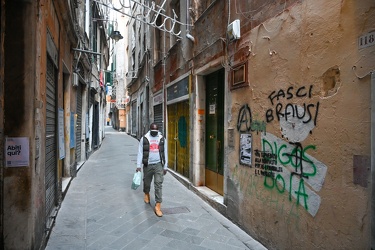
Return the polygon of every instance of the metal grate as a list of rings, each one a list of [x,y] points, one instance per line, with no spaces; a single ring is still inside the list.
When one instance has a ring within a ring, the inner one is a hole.
[[[191,211],[186,207],[175,207],[173,208],[163,208],[162,210],[163,214],[177,214],[184,213],[188,213]]]
[[[154,124],[155,122],[158,126],[160,132],[164,135],[163,120],[163,108],[162,104],[159,104],[154,106]]]

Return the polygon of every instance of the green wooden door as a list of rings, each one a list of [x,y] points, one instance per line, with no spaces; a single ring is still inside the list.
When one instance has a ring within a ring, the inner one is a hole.
[[[218,193],[223,195],[223,184],[224,162],[224,150],[223,146],[224,132],[224,70],[220,70],[218,71],[206,76],[206,151],[206,167],[205,176],[206,186]]]

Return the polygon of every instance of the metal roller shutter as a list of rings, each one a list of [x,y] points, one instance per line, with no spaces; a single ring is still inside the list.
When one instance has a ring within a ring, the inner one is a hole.
[[[160,133],[161,131],[163,135],[164,134],[163,119],[163,105],[161,104],[159,104],[154,106],[154,124],[155,122],[158,126]]]
[[[57,161],[57,152],[56,123],[56,109],[57,111],[56,102],[56,88],[57,70],[54,65],[52,60],[48,56],[47,61],[47,75],[46,98],[46,132],[45,165],[45,172],[46,210],[46,217],[47,225],[49,224],[52,213],[57,204]]]
[[[137,102],[135,101],[133,102],[132,103],[132,134],[135,135],[137,134],[137,124],[136,122],[137,118],[136,120],[137,116],[136,118],[137,110]]]
[[[76,134],[76,158],[78,162],[81,161],[81,141],[82,123],[82,86],[79,82],[77,89],[77,107],[76,111],[77,115],[77,124],[76,129],[77,127]]]

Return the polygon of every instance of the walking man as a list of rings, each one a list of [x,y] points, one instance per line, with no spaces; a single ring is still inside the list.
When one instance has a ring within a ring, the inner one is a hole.
[[[137,161],[137,165],[136,172],[140,171],[143,163],[143,168],[144,176],[143,181],[144,203],[150,203],[150,189],[152,180],[154,179],[155,199],[156,204],[154,210],[155,214],[160,218],[163,214],[161,210],[162,196],[162,187],[164,176],[167,172],[168,161],[167,150],[167,142],[166,140],[159,131],[157,124],[153,123],[150,126],[150,130],[140,139],[138,151]]]

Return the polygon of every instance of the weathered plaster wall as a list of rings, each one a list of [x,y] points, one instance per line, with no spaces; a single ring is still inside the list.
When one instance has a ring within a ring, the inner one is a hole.
[[[36,12],[35,4],[7,1],[5,10],[6,18],[4,49],[5,54],[4,71],[4,114],[5,120],[4,135],[11,137],[28,137],[30,142],[30,150],[32,150],[32,139],[34,134],[33,127],[34,115],[33,110],[34,98],[36,38],[35,33],[36,22],[35,21]],[[33,242],[33,236],[30,232],[34,229],[34,222],[30,216],[33,212],[33,187],[31,179],[33,175],[33,161],[34,157],[30,156],[30,166],[14,168],[4,168],[3,196],[4,240],[4,249],[24,249],[24,245],[32,246]],[[18,32],[11,32],[14,30],[18,30]]]
[[[46,236],[45,192],[45,123],[47,39],[47,26],[57,49],[61,54],[58,58],[59,75],[57,80],[58,91],[57,102],[59,107],[63,107],[63,81],[62,72],[71,70],[72,57],[70,53],[71,45],[68,41],[62,39],[61,35],[68,37],[66,32],[60,33],[63,25],[62,17],[57,14],[59,10],[53,2],[48,0],[39,1],[6,1],[6,23],[5,27],[7,35],[4,40],[5,61],[4,90],[5,99],[4,106],[5,126],[4,135],[11,137],[27,137],[29,141],[29,166],[4,168],[4,189],[3,193],[4,209],[4,249],[39,249],[43,246]],[[60,10],[62,14],[67,11]]]
[[[241,40],[229,46],[249,48],[249,87],[231,91],[228,128],[235,128],[235,147],[228,155],[227,203],[229,216],[271,249],[315,249],[368,249],[370,244],[370,185],[358,184],[354,168],[360,168],[366,174],[370,166],[368,161],[370,153],[370,77],[357,78],[368,74],[375,66],[375,56],[374,47],[359,49],[357,43],[360,36],[374,30],[375,5],[374,1],[304,1],[291,6],[279,15],[264,22],[242,36]],[[239,165],[240,133],[250,133],[252,137],[252,167]],[[244,112],[252,119],[252,123],[241,119]],[[272,169],[264,170],[264,165],[272,165]],[[363,182],[371,183],[369,178]]]

